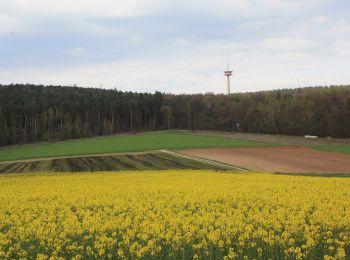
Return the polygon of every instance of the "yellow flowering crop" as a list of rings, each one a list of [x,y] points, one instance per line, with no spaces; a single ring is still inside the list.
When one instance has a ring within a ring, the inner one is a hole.
[[[0,259],[63,259],[67,258],[82,259],[94,258],[115,259],[134,258],[181,259],[285,259],[347,259],[350,253],[350,178],[335,178],[283,176],[269,174],[229,173],[206,171],[151,171],[143,172],[64,174],[0,175]]]

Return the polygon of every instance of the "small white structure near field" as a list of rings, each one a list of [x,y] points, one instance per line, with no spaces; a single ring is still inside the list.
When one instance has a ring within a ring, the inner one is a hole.
[[[319,137],[317,136],[310,135],[306,135],[303,137],[310,139],[316,139]]]

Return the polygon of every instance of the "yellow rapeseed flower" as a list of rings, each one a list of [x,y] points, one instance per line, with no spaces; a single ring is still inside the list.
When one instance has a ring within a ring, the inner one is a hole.
[[[45,173],[26,175],[0,175],[0,259],[77,259],[114,258],[149,259],[153,258],[192,259],[285,259],[308,259],[317,258],[321,255],[326,259],[347,259],[350,248],[350,178],[332,178],[289,176],[255,173],[237,173],[206,171],[187,171],[182,171],[97,173],[93,174],[81,173],[67,173],[57,174]]]

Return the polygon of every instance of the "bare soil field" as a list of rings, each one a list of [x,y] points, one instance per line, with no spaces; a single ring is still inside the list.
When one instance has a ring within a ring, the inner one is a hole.
[[[258,171],[280,173],[327,173],[331,174],[350,173],[350,155],[341,154],[319,151],[302,147],[268,147],[264,148],[219,148],[197,149],[184,150],[178,151],[184,154],[200,157],[237,166],[254,171]]]

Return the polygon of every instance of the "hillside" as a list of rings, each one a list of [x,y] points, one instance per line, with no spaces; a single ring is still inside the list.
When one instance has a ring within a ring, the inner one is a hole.
[[[270,144],[261,142],[247,141],[235,139],[219,137],[192,135],[187,133],[157,132],[146,133],[131,135],[120,135],[74,140],[52,143],[43,143],[13,147],[12,146],[0,148],[0,161],[8,161],[56,157],[70,157],[80,155],[93,155],[100,154],[121,153],[147,151],[151,150],[172,149],[198,148],[213,147],[249,147],[270,146]]]
[[[105,156],[91,156],[37,160],[33,160],[9,163],[0,163],[0,173],[17,173],[40,172],[83,172],[106,171],[139,170],[162,170],[175,169],[214,170],[222,170],[233,169],[229,166],[208,163],[160,152],[149,152],[147,153],[134,153]]]
[[[0,145],[8,145],[46,141],[54,141],[123,133],[169,129],[211,130],[293,135],[300,136],[307,134],[316,135],[324,137],[345,138],[350,137],[350,86],[340,86],[292,89],[225,95],[203,94],[193,95],[170,95],[157,92],[153,94],[125,92],[114,90],[72,87],[24,85],[0,85]]]

